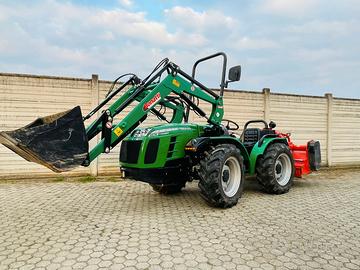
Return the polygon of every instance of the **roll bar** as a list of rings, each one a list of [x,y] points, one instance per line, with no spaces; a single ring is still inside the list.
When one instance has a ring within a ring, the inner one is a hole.
[[[217,53],[216,53],[200,59],[195,62],[193,66],[192,73],[192,78],[195,79],[195,76],[197,65],[200,63],[216,57],[221,56],[223,57],[223,61],[222,74],[220,88],[220,96],[223,96],[224,89],[226,85],[225,79],[226,77],[227,59],[227,57],[225,53],[223,52],[219,52]]]

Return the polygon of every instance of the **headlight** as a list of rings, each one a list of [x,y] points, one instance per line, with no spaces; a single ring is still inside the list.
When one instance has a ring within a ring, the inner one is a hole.
[[[147,136],[151,129],[152,128],[145,128],[143,129],[138,129],[133,132],[132,137],[138,138],[141,137]]]

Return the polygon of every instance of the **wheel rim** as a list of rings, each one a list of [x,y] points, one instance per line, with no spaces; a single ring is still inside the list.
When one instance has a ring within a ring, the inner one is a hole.
[[[279,185],[284,186],[290,181],[292,172],[292,166],[290,158],[287,154],[283,153],[281,154],[280,154],[276,160],[275,165],[275,169],[274,167],[275,173],[275,178]]]
[[[227,197],[232,197],[236,194],[239,189],[242,179],[241,169],[239,161],[234,157],[229,157],[225,162],[222,171],[222,172],[221,178],[223,191]]]

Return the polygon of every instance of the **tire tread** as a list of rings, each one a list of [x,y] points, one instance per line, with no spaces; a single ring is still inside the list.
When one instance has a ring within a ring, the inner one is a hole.
[[[236,205],[242,193],[244,179],[243,168],[243,159],[240,153],[240,150],[233,145],[229,144],[221,144],[208,151],[204,158],[200,162],[200,168],[198,173],[200,180],[198,184],[202,198],[209,204],[216,207],[227,208],[231,207]],[[241,169],[242,181],[240,185],[239,189],[242,189],[236,195],[230,198],[223,195],[219,181],[219,177],[221,177],[222,162],[224,162],[226,156],[233,154],[239,157]]]
[[[275,143],[270,145],[264,154],[264,155],[259,157],[257,162],[256,169],[256,177],[257,181],[261,184],[265,192],[272,194],[280,194],[287,193],[291,188],[294,176],[294,168],[292,155],[287,145],[280,143]],[[292,171],[291,178],[288,183],[284,186],[279,185],[275,177],[274,169],[275,163],[277,156],[282,153],[286,153],[290,158],[292,166]]]

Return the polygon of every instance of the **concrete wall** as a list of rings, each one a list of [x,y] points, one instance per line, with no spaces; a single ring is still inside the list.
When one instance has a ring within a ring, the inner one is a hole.
[[[265,89],[261,92],[227,90],[224,95],[225,105],[225,117],[237,121],[241,127],[248,119],[263,119],[276,121],[278,129],[284,132],[290,132],[295,142],[301,144],[310,139],[320,139],[322,150],[323,165],[338,166],[347,166],[360,165],[360,99],[336,99],[330,94],[320,97],[271,93],[269,89]],[[0,73],[0,130],[10,130],[24,126],[38,117],[59,112],[80,104],[84,114],[101,101],[104,97],[112,82],[98,80],[98,75],[93,75],[91,79],[68,78]],[[0,177],[19,177],[31,175],[56,175],[46,168],[36,164],[27,162],[0,144]],[[88,168],[80,168],[68,173],[68,175],[89,174],[100,174],[115,173],[119,171],[118,164],[119,146],[109,154],[104,154]],[[142,126],[160,123],[155,117],[149,117]],[[192,121],[204,122],[195,115],[191,115]],[[204,105],[205,110],[210,111],[210,106]]]

